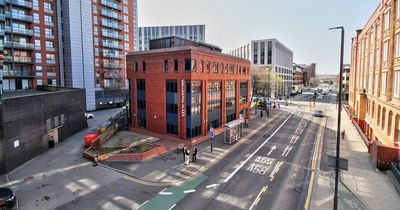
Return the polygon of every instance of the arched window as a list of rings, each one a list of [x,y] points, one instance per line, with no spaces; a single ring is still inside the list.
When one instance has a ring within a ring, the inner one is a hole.
[[[389,111],[388,119],[387,130],[387,134],[390,138],[391,137],[393,133],[392,130],[392,122],[393,124],[392,120],[393,116],[393,112],[391,111]]]
[[[371,117],[374,118],[375,116],[374,117],[375,111],[375,104],[373,100],[372,105],[372,110]]]
[[[385,117],[386,113],[386,109],[384,106],[382,112],[382,116],[381,129],[384,130],[385,128],[385,123],[386,117],[385,119],[386,115]]]
[[[381,110],[380,104],[378,107],[377,113],[378,111],[377,116],[377,126],[381,125],[380,124]]]
[[[395,123],[395,132],[394,136],[395,138],[395,143],[396,141],[400,143],[400,115],[397,114],[396,116]]]

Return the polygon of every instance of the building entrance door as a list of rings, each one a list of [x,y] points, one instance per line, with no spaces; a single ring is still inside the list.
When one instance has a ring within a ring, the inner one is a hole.
[[[48,138],[49,148],[53,148],[55,145],[56,144],[58,143],[59,139],[58,132],[58,128],[54,128],[56,129],[49,130],[48,133]]]

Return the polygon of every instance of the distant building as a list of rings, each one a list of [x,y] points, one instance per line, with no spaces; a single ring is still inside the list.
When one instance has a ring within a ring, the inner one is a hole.
[[[34,90],[7,92],[3,94],[2,101],[0,105],[0,174],[6,173],[12,170],[56,145],[77,132],[87,127],[87,122],[84,114],[86,110],[85,97],[85,89],[58,88],[54,87],[44,87],[38,86],[44,90]]]
[[[155,26],[139,27],[139,42],[138,51],[150,50],[150,40],[160,38],[175,36],[190,40],[197,42],[205,42],[205,25],[179,25],[177,26]]]
[[[349,99],[349,87],[350,75],[350,71],[351,67],[350,64],[345,64],[343,67],[343,74],[342,81],[343,95],[343,99],[344,101],[348,101]]]
[[[304,75],[303,68],[300,66],[294,63],[293,64],[293,78],[292,93],[298,93],[302,92],[302,91],[304,87],[304,81],[303,77]]]
[[[318,83],[316,75],[316,63],[312,63],[310,64],[299,64],[303,69],[304,72],[306,72],[306,77],[305,79],[306,83],[305,85],[307,86],[314,87],[318,85]]]
[[[181,139],[198,142],[207,139],[207,133],[210,128],[220,128],[227,123],[239,119],[240,115],[249,116],[250,82],[250,61],[221,53],[221,49],[213,45],[195,42],[177,37],[169,37],[150,41],[151,50],[136,52],[130,52],[127,56],[128,77],[131,85],[131,96],[132,128],[136,131],[140,132],[144,130]]]
[[[267,90],[271,90],[266,93],[269,96],[276,97],[287,96],[291,93],[292,89],[293,77],[293,52],[286,46],[276,39],[266,39],[262,40],[255,40],[250,43],[243,46],[228,53],[231,55],[251,60],[252,68],[257,69],[261,69],[264,73],[268,75],[268,81],[264,81],[271,87]]]

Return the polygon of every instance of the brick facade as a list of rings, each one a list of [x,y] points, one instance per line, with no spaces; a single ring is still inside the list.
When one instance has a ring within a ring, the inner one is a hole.
[[[187,81],[200,81],[201,85],[201,135],[196,137],[206,136],[208,128],[208,113],[207,108],[208,100],[207,96],[208,90],[207,85],[209,81],[221,81],[221,123],[222,127],[226,123],[225,86],[227,81],[236,81],[236,102],[235,100],[236,119],[238,119],[241,111],[248,114],[250,91],[250,61],[238,58],[209,50],[193,47],[186,46],[166,49],[162,49],[139,52],[132,52],[127,55],[127,73],[130,84],[131,98],[132,128],[138,127],[137,113],[137,80],[141,79],[145,81],[146,91],[146,129],[152,132],[163,134],[167,134],[166,103],[166,80],[177,80],[178,122],[178,133],[177,137],[180,139],[188,139],[186,136],[186,105],[186,89],[185,85]],[[240,82],[247,82],[247,102],[240,104]],[[185,71],[185,59],[191,59],[196,61],[196,71]],[[164,70],[165,60],[168,60],[169,71]],[[178,70],[174,71],[174,60],[178,60]],[[214,73],[214,63],[218,63],[218,70]],[[143,62],[145,62],[146,70],[143,72]],[[233,64],[233,73],[229,70]],[[203,61],[203,71],[200,70]],[[227,73],[225,68],[228,64]],[[182,88],[182,80],[184,85]],[[135,68],[136,63],[138,68]],[[197,138],[190,138],[194,140]],[[182,96],[184,97],[183,103]]]

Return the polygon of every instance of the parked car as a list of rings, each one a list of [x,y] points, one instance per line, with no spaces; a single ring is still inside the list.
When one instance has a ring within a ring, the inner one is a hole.
[[[90,119],[94,118],[94,115],[90,113],[85,113],[85,117],[88,119]]]
[[[323,117],[324,115],[323,111],[319,109],[316,109],[313,114],[314,116],[319,117]]]
[[[16,197],[12,190],[8,188],[0,188],[0,209],[10,209],[14,207],[16,203]]]
[[[84,146],[86,147],[90,147],[92,143],[100,134],[100,130],[98,130],[94,129],[89,132],[89,133],[84,136]]]

